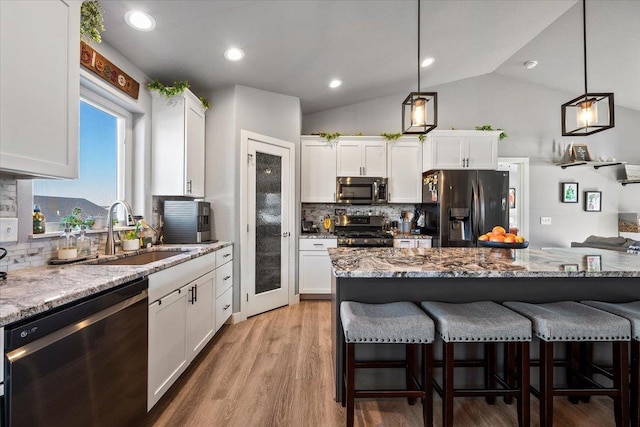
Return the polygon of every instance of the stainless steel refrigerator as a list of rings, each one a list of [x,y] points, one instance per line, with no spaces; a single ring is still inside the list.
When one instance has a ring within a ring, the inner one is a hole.
[[[421,232],[433,236],[433,246],[452,247],[471,247],[476,246],[478,236],[490,231],[494,226],[501,225],[507,230],[509,225],[508,210],[508,172],[481,170],[432,170],[423,173],[423,203],[421,209],[424,216],[424,225]]]

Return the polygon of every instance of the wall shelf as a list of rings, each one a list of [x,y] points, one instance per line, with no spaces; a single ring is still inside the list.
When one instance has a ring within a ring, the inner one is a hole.
[[[606,161],[602,162],[590,161],[573,161],[571,162],[560,163],[556,165],[559,166],[563,169],[566,169],[567,167],[582,166],[584,165],[591,166],[596,170],[602,167],[614,166],[626,164],[626,162],[616,161]]]
[[[619,180],[622,186],[626,186],[628,184],[636,184],[640,183],[640,179],[628,179],[624,180]]]

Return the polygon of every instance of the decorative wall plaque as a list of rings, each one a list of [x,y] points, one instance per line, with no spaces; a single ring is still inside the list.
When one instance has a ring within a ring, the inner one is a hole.
[[[138,99],[139,89],[139,83],[129,76],[83,41],[81,41],[81,47],[80,64],[84,67],[112,85],[135,99]]]

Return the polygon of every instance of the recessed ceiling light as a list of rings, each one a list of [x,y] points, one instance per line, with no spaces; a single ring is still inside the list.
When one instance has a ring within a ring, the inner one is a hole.
[[[434,63],[435,59],[436,58],[431,57],[427,57],[421,64],[421,67],[427,67]]]
[[[534,60],[531,60],[524,62],[524,64],[523,64],[526,69],[530,70],[534,68],[538,65],[538,62]]]
[[[238,61],[244,58],[245,53],[240,49],[238,48],[230,48],[225,51],[224,56],[227,60],[232,61]]]
[[[154,29],[156,25],[155,19],[150,15],[145,12],[137,10],[130,10],[125,13],[125,22],[133,28],[140,31],[150,31]]]
[[[329,84],[329,87],[332,88],[336,88],[342,85],[342,80],[337,79],[333,79]]]

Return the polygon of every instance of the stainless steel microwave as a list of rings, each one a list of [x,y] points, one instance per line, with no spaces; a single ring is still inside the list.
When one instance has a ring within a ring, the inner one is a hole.
[[[377,177],[338,177],[336,190],[337,198],[337,203],[346,204],[383,204],[388,202],[388,195],[387,178]]]

